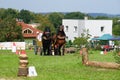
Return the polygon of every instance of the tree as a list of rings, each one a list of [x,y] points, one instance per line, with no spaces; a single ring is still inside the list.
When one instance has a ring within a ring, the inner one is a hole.
[[[117,36],[120,36],[120,20],[119,22],[120,19],[118,18],[114,18],[113,21],[113,34]]]
[[[90,47],[88,45],[88,39],[89,39],[91,35],[89,34],[89,30],[87,29],[88,30],[83,30],[83,33],[81,33],[81,37],[74,38],[76,39],[73,41],[73,45],[74,44],[81,48],[82,46],[86,47]]]
[[[75,41],[74,39],[73,44],[77,45],[79,47],[86,46],[87,42],[87,39],[83,37],[77,37],[79,38],[75,38]]]
[[[22,31],[22,27],[18,26],[17,25],[16,20],[10,17],[8,17],[6,18],[0,22],[0,31],[1,29],[0,35],[1,33],[0,41],[23,41]]]
[[[120,25],[114,25],[113,32],[114,35],[119,36],[120,36]]]
[[[32,16],[30,11],[22,9],[19,13],[18,15],[18,19],[22,19],[25,23],[30,23],[30,22],[33,18],[33,16]]]
[[[3,19],[3,17],[5,10],[4,8],[0,8],[0,19]]]
[[[41,25],[37,27],[38,29],[43,30],[46,28],[44,27],[48,27],[52,30],[50,31],[53,31],[54,33],[55,29],[53,25],[49,20],[48,17],[40,14],[36,14],[34,18],[35,19],[34,22],[36,22],[40,24]]]
[[[49,13],[48,18],[52,24],[53,24],[56,29],[58,29],[56,28],[62,24],[62,20],[64,17],[65,16],[61,13],[55,12],[50,14]]]
[[[64,18],[67,19],[84,19],[84,16],[87,15],[80,12],[73,12],[65,14]]]
[[[94,19],[111,19],[109,17],[105,16],[98,16]]]
[[[4,8],[0,9],[0,18],[3,19],[9,17],[16,18],[18,15],[18,11],[14,9],[9,8],[7,9],[2,9]]]

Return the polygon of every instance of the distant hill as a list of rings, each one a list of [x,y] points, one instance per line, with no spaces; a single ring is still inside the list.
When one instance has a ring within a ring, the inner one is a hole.
[[[102,13],[87,13],[88,15],[94,17],[100,16],[113,17],[120,17],[120,14],[115,14],[117,15],[112,14]],[[51,12],[44,12],[40,14],[44,14],[42,15],[53,13]],[[70,13],[71,12],[60,12],[64,14]],[[86,14],[86,13],[85,13],[85,14]]]
[[[120,14],[115,14],[117,15],[112,14],[100,13],[88,13],[89,16],[95,17],[100,16],[113,17],[120,17]]]

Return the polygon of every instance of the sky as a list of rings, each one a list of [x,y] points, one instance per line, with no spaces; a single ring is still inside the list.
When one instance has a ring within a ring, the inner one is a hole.
[[[23,9],[31,11],[36,13],[47,12],[76,12],[80,11],[78,12],[89,13],[101,13],[116,14],[120,14],[120,0],[0,0],[0,8],[6,8],[4,9],[11,8],[19,10]]]

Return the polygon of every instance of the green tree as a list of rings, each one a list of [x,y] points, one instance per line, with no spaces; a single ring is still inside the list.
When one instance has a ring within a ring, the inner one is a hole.
[[[67,19],[84,19],[84,16],[86,16],[86,14],[79,12],[73,12],[65,14],[64,18]]]
[[[23,41],[22,31],[22,27],[18,26],[17,25],[16,20],[10,17],[8,17],[6,18],[0,22],[0,31],[1,29],[0,35],[1,33],[0,41]]]
[[[113,21],[113,34],[117,36],[120,36],[120,20],[119,22],[120,18],[114,18]]]
[[[91,35],[89,34],[89,30],[87,29],[88,30],[83,30],[83,33],[81,33],[81,37],[74,38],[76,39],[73,41],[73,45],[74,44],[81,48],[82,46],[89,47],[88,43],[88,39],[89,39]]]
[[[0,11],[0,18],[2,19],[6,18],[10,16],[10,17],[15,18],[18,16],[18,11],[14,9],[8,8],[9,9],[5,9],[1,8]]]
[[[43,30],[46,28],[44,27],[50,27],[51,31],[53,31],[54,33],[55,29],[53,25],[49,20],[47,16],[39,14],[36,14],[34,18],[35,18],[34,22],[36,22],[40,24],[41,25],[37,27],[38,29]]]
[[[50,19],[50,21],[54,26],[56,29],[58,29],[56,28],[62,24],[62,20],[64,17],[65,16],[61,13],[55,12],[53,13],[52,13],[48,15],[47,14],[49,21]]]
[[[4,8],[0,8],[0,19],[3,19],[3,17],[5,10]]]
[[[94,19],[111,19],[109,17],[105,16],[98,16]]]
[[[22,9],[19,13],[18,15],[18,19],[22,19],[25,23],[30,23],[31,20],[33,20],[33,15],[31,15],[31,12],[27,10]]]
[[[120,36],[120,24],[116,24],[118,25],[114,25],[113,30],[113,34],[117,36]]]
[[[81,48],[82,46],[86,46],[87,42],[87,39],[83,37],[79,37],[75,38],[75,40],[73,42],[74,45],[76,45]]]

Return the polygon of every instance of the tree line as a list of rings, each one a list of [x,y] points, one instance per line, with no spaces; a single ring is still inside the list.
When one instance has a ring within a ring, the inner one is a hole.
[[[17,25],[16,20],[17,19],[24,21],[26,23],[38,23],[41,25],[37,27],[38,29],[43,30],[46,26],[50,27],[50,28],[54,33],[58,27],[58,26],[62,24],[62,19],[84,19],[84,16],[88,16],[90,20],[91,19],[112,19],[113,21],[113,34],[117,36],[120,36],[120,17],[115,17],[111,18],[104,16],[92,17],[87,14],[79,12],[73,12],[65,13],[57,12],[53,12],[45,14],[39,13],[35,13],[28,10],[23,10],[25,9],[20,10],[20,11],[15,9],[9,8],[8,9],[0,8],[0,32],[1,38],[0,36],[0,41],[23,41],[24,39],[21,32],[23,32],[20,30],[22,30],[20,26]]]

